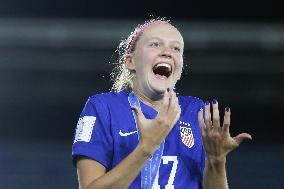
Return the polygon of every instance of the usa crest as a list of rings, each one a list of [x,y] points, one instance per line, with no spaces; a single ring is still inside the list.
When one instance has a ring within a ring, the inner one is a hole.
[[[192,131],[192,130],[189,123],[187,123],[180,121],[180,129],[181,139],[184,145],[185,145],[189,148],[192,148],[194,144],[194,137]]]

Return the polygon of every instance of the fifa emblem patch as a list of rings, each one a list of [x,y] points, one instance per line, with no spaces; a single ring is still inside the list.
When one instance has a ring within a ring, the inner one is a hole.
[[[189,148],[192,148],[194,144],[194,138],[191,127],[190,128],[190,123],[188,123],[180,121],[180,131],[181,139],[184,145],[185,145]]]
[[[96,120],[96,117],[92,116],[86,116],[79,118],[77,125],[75,137],[74,142],[75,143],[79,141],[89,142],[91,138],[93,130],[94,125]]]

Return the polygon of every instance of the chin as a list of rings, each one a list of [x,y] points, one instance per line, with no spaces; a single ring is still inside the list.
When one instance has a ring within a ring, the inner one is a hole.
[[[160,93],[164,93],[169,87],[170,89],[174,87],[172,80],[172,78],[167,78],[166,80],[162,80],[158,79],[155,78],[151,84],[153,85],[150,85],[152,89]]]
[[[158,83],[153,86],[151,86],[152,91],[153,91],[158,94],[162,94],[166,92],[167,88],[169,88],[170,85],[168,84],[164,84]]]

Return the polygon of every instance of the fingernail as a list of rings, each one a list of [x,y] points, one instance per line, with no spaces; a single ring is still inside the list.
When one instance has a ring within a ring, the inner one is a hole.
[[[176,89],[177,88],[172,88],[172,90],[177,94],[175,95],[179,95],[179,94]]]
[[[216,104],[218,102],[216,101],[218,100],[214,99],[212,100],[213,104]]]
[[[227,106],[225,109],[226,112],[229,112],[230,110],[229,106],[228,108]]]
[[[175,95],[179,95],[179,91],[178,93],[176,88],[171,89],[177,94]]]
[[[207,101],[206,100],[205,105],[209,105],[209,101]]]

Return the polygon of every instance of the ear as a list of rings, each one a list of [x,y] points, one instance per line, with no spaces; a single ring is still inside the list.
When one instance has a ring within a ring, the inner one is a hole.
[[[135,64],[134,63],[132,54],[128,54],[125,58],[125,63],[124,61],[125,66],[127,69],[132,71],[135,70]]]

